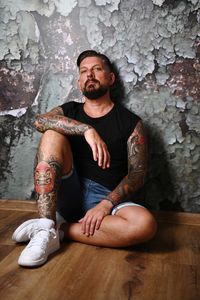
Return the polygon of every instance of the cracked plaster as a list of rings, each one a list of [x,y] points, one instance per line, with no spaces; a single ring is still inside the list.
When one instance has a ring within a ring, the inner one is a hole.
[[[160,65],[165,66],[175,61],[176,55],[191,58],[195,57],[195,51],[193,47],[196,38],[199,34],[199,27],[197,23],[193,28],[191,33],[191,28],[184,26],[186,25],[190,11],[185,2],[181,2],[179,6],[171,10],[166,7],[161,15],[159,7],[154,9],[152,1],[142,0],[136,0],[131,2],[125,0],[120,3],[120,11],[110,14],[109,11],[105,12],[101,7],[97,7],[92,4],[86,8],[81,8],[80,13],[80,21],[87,29],[87,36],[89,41],[92,46],[107,51],[109,55],[120,59],[125,56],[128,58],[128,62],[133,64],[133,71],[137,76],[140,81],[144,79],[147,74],[151,74],[155,69],[155,61]],[[114,26],[115,30],[113,35],[108,33]],[[117,47],[113,50],[116,41],[118,41]],[[153,51],[157,51],[156,55]],[[91,21],[94,26],[91,26]],[[123,34],[126,30],[126,35]],[[111,45],[109,48],[109,42]]]
[[[160,6],[162,6],[162,4],[166,1],[164,0],[152,0],[153,4]]]
[[[1,129],[2,142],[0,159],[2,163],[2,171],[1,196],[8,198],[31,198],[33,190],[32,173],[32,162],[39,136],[29,124],[35,113],[43,112],[65,101],[80,100],[80,94],[76,89],[76,69],[74,63],[80,51],[91,48],[104,52],[116,63],[124,82],[126,96],[124,104],[143,118],[150,141],[150,161],[148,178],[145,189],[146,203],[155,209],[164,208],[200,212],[200,195],[199,172],[200,166],[199,105],[200,93],[199,89],[200,69],[198,58],[200,54],[199,20],[200,2],[195,0],[173,2],[158,0],[117,0],[81,0],[61,1],[45,0],[27,1],[1,0],[0,5],[0,71],[2,75],[0,83],[8,86],[1,99],[1,117],[0,122],[4,125]],[[16,95],[11,102],[7,101],[14,90]],[[18,165],[22,154],[26,165]],[[22,99],[21,103],[17,95],[21,93]],[[7,75],[5,80],[3,74]]]

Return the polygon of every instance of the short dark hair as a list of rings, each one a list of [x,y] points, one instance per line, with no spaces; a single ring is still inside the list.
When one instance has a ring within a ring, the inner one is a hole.
[[[85,51],[84,51],[78,56],[77,63],[78,68],[80,68],[80,65],[84,58],[85,59],[87,57],[98,57],[102,59],[102,60],[112,73],[113,71],[113,66],[108,57],[105,55],[101,53],[94,50],[87,50]]]

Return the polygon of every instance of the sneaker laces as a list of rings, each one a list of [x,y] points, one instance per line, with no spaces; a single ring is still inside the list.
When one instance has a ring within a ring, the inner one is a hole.
[[[31,239],[28,245],[27,244],[27,248],[35,247],[39,247],[45,250],[46,248],[47,243],[48,245],[49,239],[50,237],[54,239],[57,237],[56,234],[56,232],[54,228],[48,229],[42,229],[36,228],[33,233],[30,234],[30,239]]]
[[[29,230],[29,234],[28,235],[29,239],[30,239],[42,229],[38,226],[34,224],[31,224]],[[45,230],[44,228],[43,230]]]

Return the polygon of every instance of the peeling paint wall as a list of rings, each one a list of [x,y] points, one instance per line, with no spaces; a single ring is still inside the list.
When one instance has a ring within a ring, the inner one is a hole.
[[[148,206],[154,209],[163,209],[199,212],[200,206],[200,91],[200,2],[196,0],[114,0],[39,0],[29,1],[0,0],[0,140],[0,198],[18,198],[31,199],[34,193],[32,173],[34,156],[40,136],[32,127],[31,123],[36,113],[42,113],[64,102],[72,100],[81,101],[81,96],[77,88],[77,73],[75,62],[78,55],[81,51],[92,48],[105,53],[115,62],[124,83],[125,96],[121,99],[126,106],[143,118],[149,139],[149,170],[145,187],[142,193]]]

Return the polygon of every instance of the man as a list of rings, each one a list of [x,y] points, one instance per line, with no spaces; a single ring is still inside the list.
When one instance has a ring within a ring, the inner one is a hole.
[[[17,242],[30,241],[19,257],[18,263],[23,266],[37,266],[47,262],[48,255],[59,249],[60,241],[64,238],[92,245],[110,247],[124,247],[147,241],[153,237],[156,231],[156,221],[146,208],[131,201],[135,192],[142,187],[145,178],[147,158],[146,140],[141,119],[119,104],[113,102],[110,95],[110,89],[116,80],[111,63],[105,55],[89,50],[80,54],[77,61],[79,72],[78,84],[84,96],[84,103],[69,102],[55,108],[46,114],[37,116],[34,125],[39,132],[43,133],[36,158],[34,177],[39,215],[40,219],[33,219],[25,222],[17,228],[13,235],[13,239]]]

